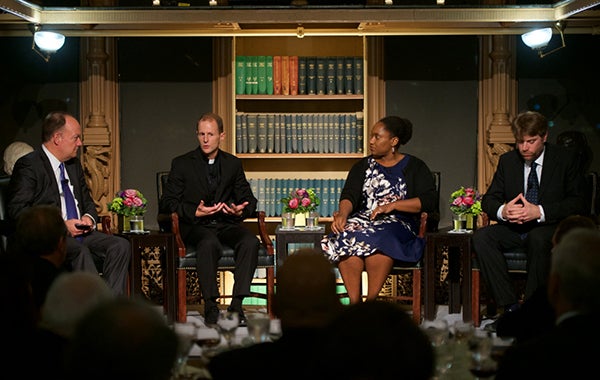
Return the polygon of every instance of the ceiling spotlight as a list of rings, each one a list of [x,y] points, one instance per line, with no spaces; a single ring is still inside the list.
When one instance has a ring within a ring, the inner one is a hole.
[[[561,21],[555,22],[554,28],[559,32],[561,39],[562,45],[550,51],[546,52],[544,50],[548,45],[552,37],[553,33],[553,28],[549,27],[540,29],[537,29],[527,33],[524,33],[521,37],[524,43],[529,47],[537,51],[540,58],[542,58],[566,46],[564,39],[564,35],[565,23]]]
[[[32,50],[36,52],[39,55],[47,62],[49,61],[50,55],[54,53],[61,48],[64,44],[65,40],[65,36],[59,33],[48,31],[43,31],[40,25],[33,25],[31,29],[34,35],[32,46]]]

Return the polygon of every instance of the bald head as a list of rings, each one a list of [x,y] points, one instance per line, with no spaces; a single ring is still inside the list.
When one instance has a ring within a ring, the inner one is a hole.
[[[274,302],[275,314],[281,319],[283,327],[317,327],[324,326],[340,311],[342,306],[336,291],[336,280],[332,265],[319,250],[303,249],[288,257],[277,273],[277,287]]]

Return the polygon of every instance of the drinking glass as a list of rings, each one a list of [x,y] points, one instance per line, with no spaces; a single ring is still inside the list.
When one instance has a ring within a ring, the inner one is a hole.
[[[226,341],[228,348],[232,348],[232,341],[236,331],[239,325],[239,315],[236,311],[222,310],[219,314],[217,322],[218,329],[220,333]]]
[[[443,319],[437,319],[432,321],[424,320],[421,325],[422,329],[428,337],[433,347],[436,358],[436,378],[441,378],[452,366],[454,357],[454,353],[451,344],[452,343],[450,339],[449,328],[447,321]]]
[[[307,215],[309,216],[306,219],[306,229],[309,230],[317,230],[318,228],[318,221],[319,213],[317,212],[311,212]]]
[[[281,230],[294,230],[295,228],[295,215],[291,212],[284,212],[282,215],[282,223]]]
[[[260,343],[268,341],[269,332],[271,321],[268,314],[257,312],[247,314],[247,327],[249,336],[253,343]]]
[[[187,373],[187,363],[189,355],[193,347],[195,339],[197,338],[198,326],[192,323],[175,323],[172,327],[176,334],[178,339],[178,346],[176,363],[174,369],[174,373],[176,377],[184,377]]]
[[[469,350],[471,354],[471,364],[469,370],[477,379],[484,378],[488,378],[494,375],[497,369],[497,362],[491,358],[493,342],[492,338],[486,335],[474,335],[469,342]]]

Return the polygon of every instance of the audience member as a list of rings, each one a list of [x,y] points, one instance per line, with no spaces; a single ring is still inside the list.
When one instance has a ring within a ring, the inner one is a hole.
[[[527,111],[517,115],[512,124],[512,132],[516,141],[516,149],[503,154],[500,158],[493,179],[482,200],[482,208],[489,218],[498,222],[476,230],[472,241],[486,286],[497,305],[504,307],[504,312],[511,312],[519,308],[519,298],[516,293],[502,250],[521,248],[527,249],[528,265],[525,298],[529,298],[547,280],[550,264],[551,240],[558,223],[569,215],[583,214],[584,204],[583,196],[584,188],[584,180],[578,168],[578,163],[572,153],[564,147],[547,143],[548,131],[548,123],[546,118],[538,112]]]
[[[422,330],[398,304],[384,301],[369,301],[352,305],[347,309],[332,323],[327,335],[328,339],[320,350],[319,378],[327,379],[366,380],[386,380],[390,379],[429,380],[434,373],[434,354],[432,346],[428,338]]]
[[[424,239],[418,237],[419,221],[417,217],[421,211],[433,211],[438,199],[432,173],[424,162],[415,156],[400,152],[400,147],[408,143],[412,136],[412,124],[409,120],[394,116],[388,116],[375,123],[371,130],[369,141],[371,155],[360,160],[350,170],[340,197],[339,208],[333,215],[332,233],[322,240],[322,248],[331,261],[337,264],[352,304],[362,301],[362,271],[366,270],[368,279],[367,300],[376,299],[396,260],[413,263],[419,261],[423,255]]]
[[[145,302],[118,297],[114,300],[102,303],[86,314],[78,325],[74,333],[71,346],[67,356],[67,367],[70,379],[103,380],[130,380],[134,379],[153,380],[170,380],[177,353],[178,342],[176,334],[166,323],[164,316]]]
[[[130,244],[126,239],[94,230],[98,219],[96,207],[87,185],[82,165],[77,157],[82,137],[82,127],[74,117],[64,112],[52,112],[43,119],[42,126],[42,143],[41,147],[22,157],[15,164],[8,188],[8,215],[15,222],[22,212],[35,205],[53,205],[60,208],[69,235],[67,239],[67,257],[65,262],[69,269],[98,273],[93,258],[98,256],[103,262],[102,275],[116,294],[124,294],[126,290],[128,271],[131,255]]]
[[[198,279],[205,305],[205,323],[211,325],[216,323],[219,313],[217,301],[220,296],[217,281],[218,261],[223,254],[223,244],[227,245],[235,249],[235,258],[234,283],[231,303],[228,309],[239,313],[241,325],[245,325],[245,317],[242,306],[244,298],[250,295],[250,287],[258,261],[259,242],[255,234],[242,225],[243,220],[253,214],[256,209],[257,201],[246,178],[240,159],[220,149],[220,144],[225,138],[222,117],[212,113],[206,113],[200,117],[195,130],[199,145],[196,149],[173,159],[169,175],[160,204],[161,212],[178,212],[182,237],[186,244],[197,246],[197,267]]]
[[[556,313],[556,325],[551,331],[543,335],[512,346],[505,353],[500,361],[496,379],[538,379],[556,378],[590,379],[598,377],[597,361],[600,356],[600,330],[595,326],[600,317],[600,231],[577,228],[567,233],[561,241],[553,250],[551,266],[548,282],[548,297]]]
[[[4,151],[3,157],[4,163],[3,168],[4,172],[8,175],[12,175],[14,165],[19,158],[35,150],[28,144],[24,142],[19,141],[15,141],[6,147]]]
[[[30,371],[42,377],[57,379],[66,377],[65,354],[71,338],[77,324],[85,314],[97,305],[114,298],[113,292],[99,276],[86,272],[65,272],[56,278],[49,289],[42,309],[41,318],[34,336],[34,341],[28,352],[35,360],[36,365]]]
[[[519,309],[511,313],[504,313],[498,318],[497,323],[496,332],[498,336],[509,337],[513,337],[519,342],[538,336],[552,329],[555,323],[555,315],[554,310],[548,299],[547,292],[547,283],[537,289],[522,305]],[[553,236],[552,241],[554,247],[558,244],[566,233],[576,228],[597,229],[597,227],[593,220],[587,217],[578,215],[572,215],[562,220],[557,227]]]
[[[49,288],[54,280],[63,270],[66,257],[66,240],[68,232],[59,210],[56,206],[39,205],[28,208],[19,216],[14,237],[10,244],[9,250],[22,255],[31,263],[32,274],[31,285],[33,294],[38,310],[40,310]]]
[[[320,251],[312,249],[302,249],[287,258],[277,272],[277,287],[273,302],[274,313],[281,320],[282,336],[274,342],[261,343],[221,353],[213,358],[209,364],[209,370],[213,379],[233,379],[247,376],[248,371],[263,361],[268,370],[262,371],[259,377],[263,379],[303,379],[314,378],[320,369],[314,367],[314,362],[318,357],[318,350],[322,342],[327,326],[343,310],[336,291],[336,280],[332,266]]]

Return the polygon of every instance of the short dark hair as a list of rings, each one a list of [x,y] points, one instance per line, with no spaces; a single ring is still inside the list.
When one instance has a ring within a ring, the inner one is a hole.
[[[511,127],[512,133],[516,140],[521,140],[523,136],[545,136],[548,131],[548,122],[545,116],[538,112],[532,111],[525,111],[516,116]]]
[[[221,117],[218,114],[210,112],[209,112],[202,114],[197,123],[196,128],[196,130],[201,121],[206,121],[213,120],[217,123],[218,127],[219,133],[223,133],[224,129],[223,125],[223,121]]]
[[[66,117],[71,115],[63,111],[55,111],[49,113],[44,119],[42,125],[42,142],[48,142],[56,132],[65,126],[66,122]]]
[[[66,237],[68,232],[59,207],[48,205],[37,205],[26,209],[20,215],[16,224],[15,239],[16,249],[24,253],[37,256],[44,256],[52,253],[57,249],[61,240]]]

